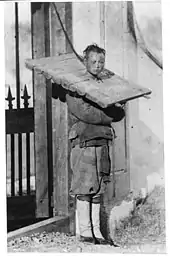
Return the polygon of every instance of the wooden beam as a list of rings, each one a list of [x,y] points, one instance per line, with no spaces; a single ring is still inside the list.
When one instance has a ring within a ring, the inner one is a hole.
[[[53,192],[53,157],[52,138],[52,85],[50,80],[46,80],[46,106],[47,110],[46,114],[47,124],[47,140],[48,166],[48,184],[49,204],[49,216],[52,217],[53,215],[53,196],[52,198]],[[50,56],[51,52],[50,33],[50,8],[49,10],[50,4],[48,3],[44,3],[44,18],[45,22],[44,22],[45,42],[45,56],[48,57]]]
[[[105,20],[105,39],[106,61],[106,67],[110,68],[114,71],[119,73],[119,75],[123,75],[124,64],[123,60],[124,50],[124,44],[123,40],[124,31],[123,27],[122,4],[121,2],[116,1],[114,2],[105,2],[105,12],[104,16]],[[125,126],[125,118],[118,122],[113,122],[112,125],[115,132],[115,139],[114,139],[110,154],[112,165],[111,171],[112,177],[112,182],[108,185],[108,189],[105,194],[104,198],[109,207],[112,203],[114,198],[119,198],[124,195],[129,191],[129,179],[128,181],[129,174],[127,170],[126,159]],[[112,18],[112,24],[111,21],[111,16]],[[120,89],[122,88],[120,85]]]
[[[105,3],[106,2],[102,1],[100,3],[99,1],[100,16],[100,46],[104,48],[104,50],[106,45],[105,44],[106,37],[105,36],[106,29],[105,31]]]
[[[68,35],[71,42],[73,42],[72,24],[72,2],[66,2],[65,5],[65,27]],[[70,45],[66,39],[66,51],[67,53],[71,53],[72,51],[72,49]]]
[[[49,204],[48,181],[48,154],[47,149],[48,151],[47,134],[47,106],[46,99],[47,97],[46,82],[45,78],[41,74],[34,73],[34,85],[33,89],[34,99],[34,130],[35,152],[35,163],[36,185],[36,218],[43,217],[49,217]],[[33,12],[33,8],[36,3],[32,3],[32,26],[33,58],[45,57],[45,43],[44,10],[44,6],[42,3],[37,10]]]
[[[60,85],[54,85],[53,88],[52,110],[53,140],[53,199],[54,207],[53,212],[54,216],[61,215],[65,215],[72,214],[73,217],[70,221],[68,227],[70,233],[75,234],[74,201],[69,195],[69,191],[71,178],[71,172],[69,159],[70,155],[70,147],[68,137],[68,132],[70,125],[70,118],[65,100],[60,94],[59,96],[59,91],[63,91],[63,96],[65,91],[64,89],[59,90]],[[52,5],[51,10],[51,47],[52,55],[56,56],[61,53],[70,53],[71,51],[70,46],[66,40],[64,34],[61,29],[60,25],[57,19]],[[56,3],[59,12],[62,20],[65,25],[66,30],[71,40],[72,40],[72,3]],[[60,57],[62,58],[62,54]]]
[[[128,2],[124,1],[122,2],[123,32],[124,30],[123,37],[124,46],[123,53],[124,51],[123,58],[124,65],[123,70],[123,76],[130,81],[137,83],[138,81],[138,64],[137,55],[138,53],[137,46],[134,41],[130,32],[128,25],[128,9],[129,7],[132,11],[133,6],[132,2]],[[132,174],[130,170],[131,170],[133,159],[133,154],[131,145],[137,143],[138,133],[139,110],[139,101],[140,100],[136,99],[134,100],[126,103],[125,109],[126,113],[125,126],[125,131],[126,137],[125,135],[126,149],[126,164],[128,172],[127,182],[129,185],[129,191],[131,187]]]
[[[62,232],[67,233],[69,232],[68,227],[69,229],[69,224],[73,217],[71,215],[63,217],[64,216],[56,216],[52,218],[45,220],[39,222],[28,226],[23,228],[21,228],[15,231],[9,232],[7,236],[7,240],[8,242],[11,240],[21,237],[25,236],[29,236],[33,234],[34,233],[48,232]]]
[[[72,174],[70,166],[70,149],[71,151],[70,143],[68,139],[68,132],[71,122],[70,116],[68,110],[67,104],[58,99],[56,100],[53,99],[53,144],[54,160],[55,158],[53,169],[54,170],[53,175],[54,185],[53,183],[54,191],[53,189],[54,211],[54,216],[62,216],[71,215],[73,216],[68,225],[69,231],[70,233],[75,234],[75,203],[74,199],[70,197],[69,192],[70,187],[71,183],[71,176]]]
[[[46,104],[47,110],[46,115],[47,123],[47,149],[48,157],[47,161],[48,165],[48,185],[49,203],[49,216],[53,217],[53,144],[52,139],[53,141],[52,128],[52,84],[50,80],[47,80],[46,83]]]
[[[58,84],[62,84],[62,87],[70,91],[77,92],[79,95],[84,96],[88,99],[102,107],[105,108],[119,102],[123,102],[131,100],[151,93],[152,92],[148,89],[140,86],[134,83],[130,82],[115,74],[107,69],[105,69],[100,73],[100,78],[104,83],[99,83],[95,80],[87,73],[84,65],[72,54],[72,58],[70,58],[70,54],[60,57],[56,57],[44,58],[33,60],[26,60],[27,67],[43,74],[46,78],[51,79]]]
[[[50,28],[51,34],[50,32],[51,50],[51,56],[55,56],[61,54],[66,53],[66,44],[65,37],[60,24],[58,20],[53,6],[51,4],[50,7],[50,22],[51,20]],[[55,3],[59,12],[61,19],[64,25],[65,25],[65,3],[63,2],[59,2]]]
[[[68,172],[69,159],[68,152],[68,111],[66,103],[62,102],[58,99],[56,105],[56,110],[54,113],[54,117],[53,119],[55,123],[56,138],[55,159],[56,161],[54,173],[54,203],[55,215],[67,215],[69,210],[68,189],[69,191],[68,185],[69,181]]]

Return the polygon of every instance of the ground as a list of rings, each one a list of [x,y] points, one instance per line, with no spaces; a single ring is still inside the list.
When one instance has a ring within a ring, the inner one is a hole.
[[[165,242],[165,202],[164,187],[156,187],[151,193],[148,197],[145,203],[137,208],[126,219],[122,220],[119,226],[115,232],[115,241],[120,247],[115,248],[115,247],[108,245],[95,245],[88,243],[83,243],[78,240],[75,236],[70,236],[66,234],[54,233],[48,233],[34,234],[30,236],[26,237],[22,237],[12,240],[8,244],[8,252],[83,252],[118,253],[166,253]]]

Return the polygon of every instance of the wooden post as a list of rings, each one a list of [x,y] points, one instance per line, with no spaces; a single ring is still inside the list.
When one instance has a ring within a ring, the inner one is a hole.
[[[101,1],[100,3],[99,1],[100,16],[100,46],[104,48],[105,50],[105,39],[106,41],[105,33],[105,2]]]
[[[55,163],[54,182],[54,201],[55,215],[68,215],[69,213],[68,186],[68,160],[69,162],[68,155],[68,111],[66,103],[62,102],[58,99],[56,104],[55,119],[53,119],[55,123],[56,129],[56,140],[55,157],[56,165]]]
[[[49,217],[50,213],[50,209],[49,180],[49,169],[48,152],[49,148],[48,135],[48,122],[49,106],[48,101],[50,93],[50,87],[46,88],[46,81],[44,77],[40,74],[35,73],[33,81],[34,81],[34,86],[33,90],[34,98],[34,124],[35,158],[35,163],[36,185],[36,217]],[[45,39],[45,29],[48,30],[48,24],[49,20],[47,16],[45,21],[44,9],[44,4],[40,3],[32,3],[32,44],[33,58],[37,58],[44,57],[48,55],[49,48]],[[44,27],[44,22],[46,23]]]
[[[70,185],[71,177],[71,172],[69,159],[70,157],[70,146],[68,138],[68,133],[70,125],[71,120],[69,115],[67,105],[64,99],[59,99],[59,90],[60,85],[54,85],[53,97],[52,101],[53,139],[53,200],[54,204],[53,213],[54,216],[63,215],[67,215],[72,216],[69,221],[68,232],[75,233],[74,208],[74,203],[69,194]],[[64,34],[61,29],[60,25],[57,19],[52,5],[51,8],[51,46],[52,56],[61,53],[70,53],[71,49],[68,43],[65,38]],[[60,16],[68,34],[72,41],[72,3],[56,3]]]
[[[120,75],[123,76],[124,62],[123,58],[124,54],[124,27],[123,22],[124,22],[122,2],[104,2],[106,3],[101,3],[100,8],[101,23],[100,27],[101,33],[101,42],[103,41],[102,45],[106,46],[105,47],[106,53],[106,67],[114,71]],[[118,122],[113,122],[112,126],[115,132],[115,138],[111,147],[110,151],[110,155],[112,164],[111,166],[112,182],[113,184],[109,187],[109,191],[105,195],[105,200],[108,204],[112,203],[113,199],[126,195],[129,190],[130,185],[129,182],[129,171],[126,160],[126,140],[125,136],[126,132],[125,127],[125,118]],[[111,18],[112,16],[112,24],[111,22]],[[126,12],[126,10],[123,11]]]
[[[116,135],[115,143],[114,147],[115,157],[115,177],[116,193],[116,197],[125,196],[130,190],[131,184],[130,186],[131,172],[130,174],[131,162],[132,156],[130,147],[132,142],[132,139],[136,139],[135,132],[136,134],[138,115],[138,99],[131,101],[127,102],[125,106],[125,119],[118,123],[114,124]],[[130,33],[128,25],[128,7],[132,8],[132,3],[123,1],[115,4],[120,6],[116,9],[118,10],[120,9],[118,22],[119,30],[120,35],[118,36],[122,43],[121,49],[122,65],[121,71],[124,78],[128,80],[133,82],[137,82],[137,48]]]
[[[123,31],[124,31],[123,38],[123,43],[124,41],[123,48],[123,60],[124,64],[123,69],[123,74],[124,78],[137,84],[138,72],[137,49],[137,46],[130,32],[130,30],[128,26],[128,12],[131,11],[133,12],[133,3],[124,1],[122,3]],[[127,169],[129,174],[128,176],[129,190],[131,187],[131,172],[133,157],[132,145],[134,142],[134,146],[138,141],[138,132],[139,110],[139,99],[135,99],[135,100],[127,102],[125,107],[126,113],[125,125],[126,139],[126,161]]]

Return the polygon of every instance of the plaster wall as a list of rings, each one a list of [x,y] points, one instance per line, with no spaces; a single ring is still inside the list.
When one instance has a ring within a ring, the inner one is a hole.
[[[73,3],[73,37],[76,50],[81,53],[88,44],[95,42],[102,46],[104,45],[107,53],[106,62],[106,67],[118,74],[140,85],[151,89],[152,93],[150,99],[142,98],[129,102],[129,115],[130,119],[129,123],[130,179],[130,184],[132,189],[138,189],[142,187],[147,187],[147,176],[155,173],[159,173],[161,179],[163,179],[163,105],[163,90],[162,71],[144,54],[140,48],[135,46],[131,36],[127,36],[128,30],[125,23],[125,19],[122,2],[105,2],[105,39],[104,44],[101,40],[100,4],[95,2],[91,3]],[[162,49],[161,40],[162,36],[161,31],[161,6],[160,2],[151,1],[153,2],[135,2],[134,6],[136,17],[148,47],[161,59]]]

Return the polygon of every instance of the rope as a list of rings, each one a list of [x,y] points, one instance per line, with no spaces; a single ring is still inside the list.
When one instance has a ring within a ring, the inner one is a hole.
[[[136,45],[139,45],[140,47],[147,56],[161,69],[163,69],[163,67],[162,63],[147,47],[143,37],[140,29],[137,22],[134,12],[133,3],[131,2],[127,2],[127,17],[129,29],[132,36],[135,41]],[[83,63],[83,59],[76,51],[65,29],[61,19],[55,3],[52,3],[54,9],[59,21],[65,36],[73,52],[79,60],[82,64]],[[135,25],[139,36],[140,37],[137,37],[135,29]]]
[[[74,47],[68,35],[66,30],[65,29],[61,19],[55,3],[52,3],[53,6],[56,14],[57,16],[63,31],[66,38],[68,42],[69,43],[72,50],[81,63],[83,63],[83,58],[80,56],[78,54],[74,48]]]

